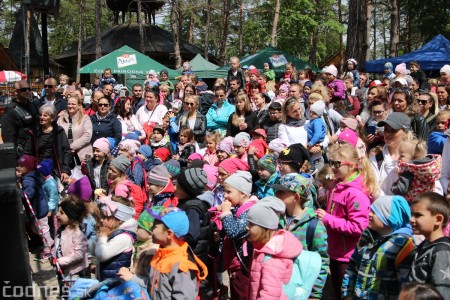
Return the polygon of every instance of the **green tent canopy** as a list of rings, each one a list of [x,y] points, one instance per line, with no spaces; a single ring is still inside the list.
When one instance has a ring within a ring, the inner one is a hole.
[[[259,51],[254,54],[248,55],[240,59],[240,63],[241,67],[246,65],[248,66],[252,65],[256,67],[260,72],[264,72],[263,69],[263,63],[270,61],[272,64],[274,70],[279,78],[285,71],[285,66],[287,62],[292,62],[297,70],[301,70],[308,66],[312,69],[313,72],[321,71],[317,67],[283,51],[273,47],[269,47]],[[229,65],[225,66],[219,69],[229,70]]]
[[[124,46],[92,62],[78,70],[78,73],[83,74],[103,73],[105,68],[111,68],[113,74],[118,74],[131,75],[131,77],[137,77],[145,79],[147,72],[151,70],[155,70],[158,73],[165,68],[168,72],[171,79],[179,75],[175,70],[170,69],[147,56],[139,52],[128,46]]]
[[[191,66],[191,70],[200,78],[225,78],[227,75],[227,70],[218,70],[219,68],[220,67],[210,62],[205,59],[199,54],[197,54],[190,62]],[[183,71],[183,67],[177,70],[181,73]]]

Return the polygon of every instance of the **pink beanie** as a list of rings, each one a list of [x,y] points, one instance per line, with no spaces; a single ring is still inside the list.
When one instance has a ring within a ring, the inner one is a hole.
[[[213,190],[217,183],[218,177],[218,167],[213,166],[206,164],[202,167],[205,172],[207,176],[207,182],[206,186],[207,186],[209,190]]]
[[[404,63],[402,63],[398,65],[395,68],[395,73],[397,73],[397,72],[401,74],[406,75],[406,64]]]
[[[338,72],[337,68],[333,65],[329,65],[328,67],[327,65],[323,71],[323,73],[327,73],[332,75],[336,77]]]
[[[346,142],[350,144],[355,147],[356,147],[358,141],[358,137],[354,131],[350,129],[347,128],[338,135],[338,140],[341,140]]]
[[[216,146],[216,150],[222,151],[230,155],[234,147],[233,146],[233,138],[231,137],[226,137]]]
[[[203,156],[201,154],[197,153],[195,153],[191,154],[188,158],[188,160],[203,160]]]
[[[219,166],[230,174],[232,174],[239,170],[243,171],[247,171],[250,169],[248,164],[237,158],[230,158],[226,159],[219,164]]]
[[[105,153],[105,154],[109,154],[110,152],[110,144],[108,140],[108,139],[103,137],[98,139],[93,143],[93,147],[98,149]]]
[[[134,156],[141,145],[141,144],[139,141],[127,139],[128,140],[124,140],[119,144],[121,148],[129,153],[133,156]]]
[[[268,149],[272,150],[275,152],[280,153],[283,149],[287,147],[287,145],[284,141],[279,138],[278,138],[271,141],[268,146]]]
[[[356,119],[350,118],[342,118],[340,122],[342,122],[346,126],[352,130],[355,131],[357,130],[358,122]]]

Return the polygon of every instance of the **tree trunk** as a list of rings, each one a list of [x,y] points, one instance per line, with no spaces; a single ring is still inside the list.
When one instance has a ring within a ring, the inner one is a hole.
[[[349,0],[349,14],[347,35],[346,59],[352,58],[356,59],[361,66],[366,59],[366,55],[368,48],[366,19],[367,9],[367,0]]]
[[[391,7],[389,8],[391,9],[390,13],[391,17],[390,38],[390,51],[389,55],[390,57],[394,57],[398,56],[398,48],[400,36],[400,27],[399,4],[398,0],[390,0]]]
[[[139,29],[140,45],[140,52],[144,54],[145,54],[144,34],[142,19],[142,9],[141,0],[137,0],[137,21],[139,25]]]
[[[385,20],[385,16],[384,11],[385,13],[385,5],[382,4],[381,7],[381,12],[382,14],[381,19],[383,22],[383,29],[382,33],[383,37],[383,48],[384,58],[388,57],[387,56],[387,42],[386,31],[386,27],[384,22]]]
[[[243,16],[243,0],[239,1],[239,10],[240,8],[239,15],[239,56],[242,57],[243,55],[243,21],[244,23]]]
[[[280,5],[280,0],[276,0],[275,13],[273,21],[272,31],[271,36],[271,45],[272,47],[276,47],[277,43],[276,39],[277,35],[277,27],[279,19],[280,9],[281,3]]]
[[[180,68],[182,65],[182,60],[180,50],[180,26],[179,5],[179,1],[177,0],[173,0],[169,2],[172,4],[171,11],[171,22],[172,32],[174,44],[174,51],[176,62],[176,69]]]
[[[189,27],[189,39],[188,37],[189,43],[193,44],[194,42],[194,22],[195,24],[194,20],[194,16],[193,7],[191,7],[195,4],[190,3],[189,12],[190,10]]]
[[[317,63],[317,49],[318,37],[317,28],[316,26],[313,30],[311,37],[311,48],[309,58],[309,62],[314,65],[318,64]]]
[[[206,14],[207,20],[206,18],[205,37],[205,41],[204,56],[206,60],[208,60],[209,50],[209,37],[211,22],[211,11],[212,7],[211,6],[211,1],[213,0],[207,0],[207,9]]]
[[[230,1],[232,0],[224,0],[223,13],[222,35],[220,43],[219,52],[219,59],[222,64],[225,64],[226,60],[226,46],[228,38],[228,32],[230,13]]]
[[[84,17],[84,12],[85,0],[80,0],[79,3],[79,23],[78,38],[77,57],[77,69],[78,71],[81,67],[81,59],[82,39],[82,33]],[[77,72],[76,78],[76,82],[79,83],[80,81],[80,73]]]
[[[339,55],[340,61],[339,59],[340,65],[340,72],[342,72],[343,64],[344,64],[343,45],[343,32],[340,32],[339,35]],[[338,19],[340,24],[342,24],[342,1],[340,0],[338,0]]]
[[[101,10],[101,0],[95,0],[95,16],[96,14],[95,23],[95,29],[96,49],[96,59],[98,59],[102,57],[101,50],[101,27],[100,29],[102,11]]]
[[[369,46],[370,37],[371,29],[370,23],[372,12],[372,4],[375,9],[375,4],[376,0],[367,0],[367,5],[366,24],[367,28],[366,32],[367,32],[366,40]],[[376,55],[376,11],[374,8],[374,25],[373,32],[374,42],[373,47],[374,45],[374,50],[373,59],[375,59]],[[366,51],[366,57],[364,61],[366,61],[370,60],[370,51]]]

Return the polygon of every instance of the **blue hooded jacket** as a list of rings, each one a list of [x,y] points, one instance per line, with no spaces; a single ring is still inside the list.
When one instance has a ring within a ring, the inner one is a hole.
[[[41,174],[36,170],[30,172],[23,176],[22,181],[21,198],[27,214],[29,218],[32,218],[32,215],[25,197],[25,193],[27,195],[33,209],[38,219],[45,217],[49,211],[48,200],[43,188],[44,183]]]

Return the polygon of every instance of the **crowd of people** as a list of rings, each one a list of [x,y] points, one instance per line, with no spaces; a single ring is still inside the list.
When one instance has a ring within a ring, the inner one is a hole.
[[[281,78],[277,78],[270,62],[264,63],[261,74],[255,66],[241,66],[238,58],[232,56],[227,78],[218,78],[211,89],[191,71],[189,63],[183,63],[183,74],[172,83],[165,69],[158,74],[151,70],[142,84],[134,84],[130,90],[118,83],[109,69],[91,85],[82,89],[70,84],[67,76],[46,79],[41,97],[32,97],[27,81],[15,82],[15,97],[1,118],[2,141],[14,143],[17,163],[16,173],[25,212],[29,222],[30,247],[38,247],[40,259],[48,259],[55,266],[61,287],[80,278],[115,279],[134,283],[148,293],[151,299],[223,299],[230,295],[232,299],[326,299],[377,299],[450,299],[450,184],[450,64],[440,68],[440,79],[427,78],[417,61],[395,65],[386,62],[383,78],[373,79],[359,71],[357,61],[349,58],[341,75],[333,64],[314,75],[309,69],[297,71],[290,62]],[[229,274],[229,285],[221,278],[225,270]]]

